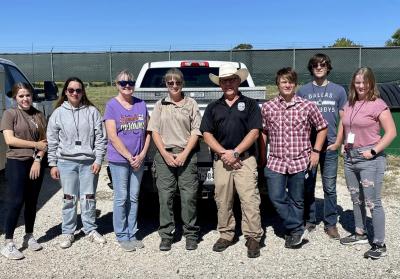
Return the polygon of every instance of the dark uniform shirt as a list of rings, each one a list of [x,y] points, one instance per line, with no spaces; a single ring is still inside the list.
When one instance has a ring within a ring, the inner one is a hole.
[[[220,144],[227,150],[236,148],[248,133],[253,129],[262,129],[262,121],[260,109],[256,100],[245,96],[239,92],[239,97],[230,108],[223,97],[209,104],[206,109],[203,116],[200,128],[201,133],[207,132],[211,133]],[[255,144],[253,144],[248,151],[251,155],[255,155]]]

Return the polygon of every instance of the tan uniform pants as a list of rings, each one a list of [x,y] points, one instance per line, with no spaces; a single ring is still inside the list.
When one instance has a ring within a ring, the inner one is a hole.
[[[264,232],[261,227],[260,204],[260,196],[257,184],[258,173],[256,160],[254,156],[250,156],[242,161],[244,166],[238,170],[234,170],[230,167],[223,164],[222,160],[214,161],[214,165],[215,199],[218,211],[218,229],[221,238],[232,241],[234,237],[236,223],[233,212],[233,207],[234,195],[237,191],[241,203],[242,219],[241,227],[243,235],[247,238],[253,238],[259,242]]]

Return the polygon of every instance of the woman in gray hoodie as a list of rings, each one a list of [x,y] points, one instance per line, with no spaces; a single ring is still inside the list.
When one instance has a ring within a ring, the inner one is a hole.
[[[96,202],[95,198],[98,176],[105,153],[106,142],[100,111],[88,100],[85,90],[84,84],[79,78],[71,77],[65,83],[60,97],[56,104],[56,108],[50,117],[47,130],[48,148],[48,161],[51,168],[50,172],[53,179],[60,180],[63,191],[62,222],[62,236],[59,244],[61,248],[69,248],[74,240],[74,235],[77,225],[77,202],[80,201],[81,215],[83,230],[90,241],[102,244],[106,242],[105,238],[96,231],[97,227],[95,223],[96,213]]]

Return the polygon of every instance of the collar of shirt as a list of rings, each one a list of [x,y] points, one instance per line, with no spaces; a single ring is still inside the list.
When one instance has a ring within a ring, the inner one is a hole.
[[[234,102],[237,103],[239,101],[244,99],[244,97],[240,91],[238,91],[238,96],[239,98]],[[227,105],[225,101],[225,100],[224,96],[223,96],[216,101],[221,104]]]
[[[182,93],[182,94],[184,101],[185,102],[181,102],[183,103],[179,105],[173,102],[169,95],[166,96],[161,102],[162,105],[171,105],[169,104],[173,105],[178,106],[180,107],[185,105],[187,101],[187,100],[186,96]]]
[[[286,100],[280,95],[279,94],[276,100],[280,105],[286,108],[288,108],[297,104],[298,103],[303,103],[305,100],[297,95],[293,96],[292,100],[290,102],[286,102]]]

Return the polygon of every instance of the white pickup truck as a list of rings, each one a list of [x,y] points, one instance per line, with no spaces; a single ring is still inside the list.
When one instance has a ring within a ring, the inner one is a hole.
[[[163,80],[164,75],[170,68],[177,68],[182,71],[185,81],[185,86],[183,89],[184,94],[193,98],[197,101],[202,115],[207,105],[213,101],[220,98],[223,94],[220,88],[210,81],[209,76],[209,72],[218,75],[220,65],[227,63],[233,63],[237,69],[247,67],[242,63],[238,62],[216,61],[162,61],[160,62],[148,62],[143,65],[137,77],[134,95],[146,101],[150,114],[151,114],[155,104],[158,100],[167,96],[168,91]],[[214,185],[211,153],[207,145],[201,139],[200,144],[200,150],[197,155],[198,157],[198,173],[201,189],[200,194],[202,198],[209,198],[213,191]],[[266,87],[255,87],[252,77],[249,75],[246,81],[244,81],[239,89],[241,93],[247,96],[258,100],[260,104],[265,100],[266,91]],[[155,147],[152,143],[146,159],[146,170],[153,170],[152,166]],[[147,172],[148,175],[153,173]]]
[[[11,97],[11,91],[14,84],[20,82],[28,83],[32,87],[33,93],[33,106],[44,113],[47,119],[53,111],[53,102],[57,97],[58,91],[57,86],[54,82],[46,81],[44,83],[44,89],[34,89],[32,85],[16,64],[8,60],[0,58],[0,120],[4,111],[14,105],[14,101]],[[4,141],[4,137],[2,133],[0,133],[0,170],[5,169],[5,155],[8,148]]]

